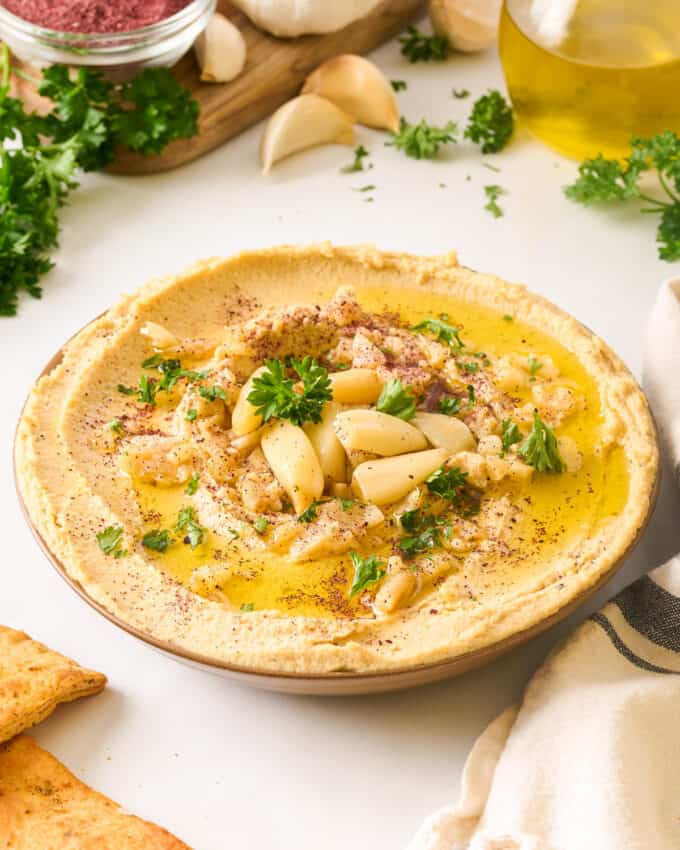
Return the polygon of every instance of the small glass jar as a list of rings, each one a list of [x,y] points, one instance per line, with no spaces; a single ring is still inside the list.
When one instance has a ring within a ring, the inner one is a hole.
[[[172,66],[188,51],[199,34],[203,31],[215,10],[217,0],[194,0],[177,13],[154,24],[126,31],[110,33],[87,33],[65,32],[45,28],[16,16],[0,6],[0,36],[19,59],[34,67],[41,67],[52,64],[94,67],[116,78],[131,76],[147,67]]]

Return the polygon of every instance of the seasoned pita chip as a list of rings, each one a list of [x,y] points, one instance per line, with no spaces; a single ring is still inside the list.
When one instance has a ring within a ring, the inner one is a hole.
[[[0,625],[0,742],[6,741],[48,717],[58,704],[97,693],[103,689],[107,680],[103,674],[82,668],[74,661],[50,649],[21,632]]]
[[[22,735],[0,746],[0,847],[15,850],[121,850],[191,850],[187,845],[162,828],[126,812],[116,803],[85,785],[52,755],[38,746],[32,738]]]

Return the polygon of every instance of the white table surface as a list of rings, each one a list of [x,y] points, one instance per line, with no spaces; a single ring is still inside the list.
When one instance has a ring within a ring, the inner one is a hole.
[[[259,126],[199,161],[176,172],[147,178],[89,176],[62,214],[63,230],[56,268],[46,279],[43,301],[24,299],[18,319],[0,319],[0,357],[4,377],[0,421],[0,511],[3,545],[0,581],[0,621],[18,628],[110,676],[109,688],[97,697],[60,708],[33,734],[84,780],[141,815],[168,827],[197,850],[288,848],[338,850],[352,846],[391,850],[403,846],[428,811],[456,798],[463,761],[475,737],[503,706],[518,698],[528,677],[561,634],[618,588],[680,547],[680,526],[673,492],[664,492],[647,537],[610,586],[573,619],[485,669],[448,682],[393,695],[331,699],[290,697],[250,690],[172,662],[114,627],[83,603],[50,568],[20,516],[12,481],[11,447],[16,418],[32,380],[63,341],[120,297],[153,276],[175,272],[199,257],[230,254],[242,248],[330,240],[339,244],[370,242],[384,248],[436,254],[456,248],[463,264],[527,284],[577,316],[608,341],[638,375],[641,367],[641,330],[660,282],[678,269],[657,260],[653,220],[629,210],[603,213],[578,207],[562,197],[561,186],[571,180],[576,167],[520,133],[502,154],[484,159],[470,143],[458,145],[436,162],[417,162],[383,145],[384,135],[359,128],[360,141],[370,148],[374,168],[365,174],[341,175],[338,168],[352,159],[350,151],[333,145],[291,158],[263,179],[258,167]],[[451,87],[468,88],[474,97],[502,81],[496,54],[456,57],[444,64],[410,66],[392,43],[374,54],[389,77],[408,79],[409,90],[398,95],[406,117],[441,122],[466,116],[473,101],[452,99]],[[510,192],[501,201],[506,216],[495,221],[484,209],[483,185],[498,182]],[[351,188],[376,183],[373,204]],[[502,168],[499,174],[482,167],[483,159]]]

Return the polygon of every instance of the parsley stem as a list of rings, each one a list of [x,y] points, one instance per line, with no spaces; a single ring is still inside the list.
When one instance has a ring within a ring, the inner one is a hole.
[[[11,71],[10,56],[9,49],[6,43],[2,43],[2,46],[0,56],[0,68],[2,72],[2,81],[1,88],[7,88],[9,85]]]
[[[680,197],[676,196],[667,183],[665,179],[664,175],[661,170],[658,170],[657,175],[660,182],[664,190],[674,203],[680,200]]]
[[[658,207],[666,207],[670,205],[666,202],[662,201],[658,199],[653,198],[642,193],[640,193],[638,197],[643,200],[649,203]]]

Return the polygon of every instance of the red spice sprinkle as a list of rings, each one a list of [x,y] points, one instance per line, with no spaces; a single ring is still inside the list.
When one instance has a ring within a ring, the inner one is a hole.
[[[175,14],[188,5],[192,0],[0,0],[0,5],[18,17],[42,27],[59,31],[90,34],[123,32],[154,24]]]

